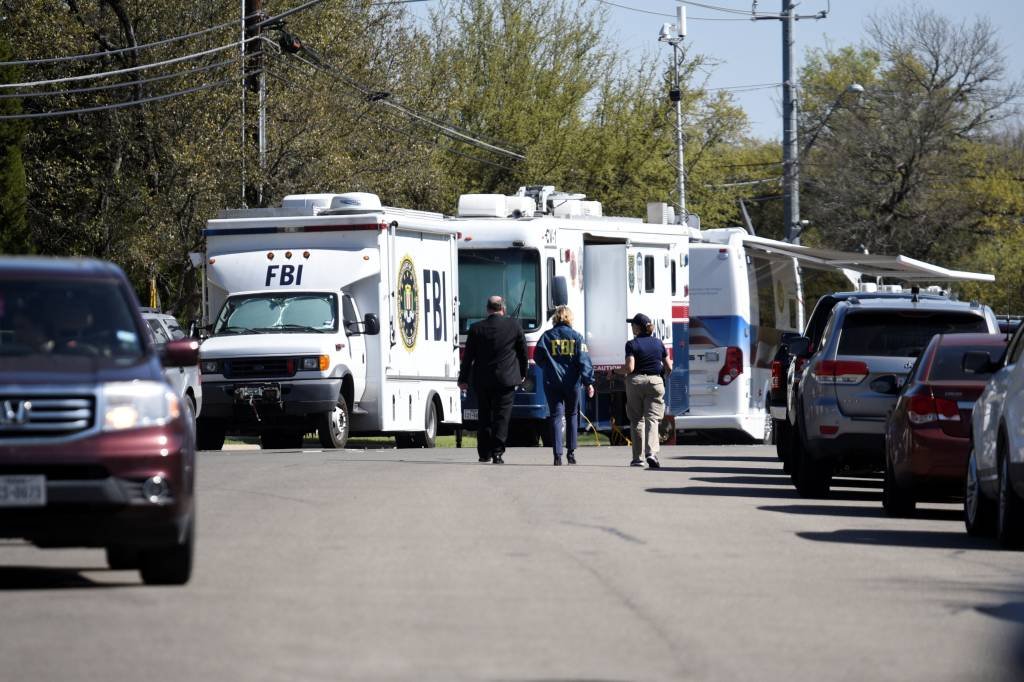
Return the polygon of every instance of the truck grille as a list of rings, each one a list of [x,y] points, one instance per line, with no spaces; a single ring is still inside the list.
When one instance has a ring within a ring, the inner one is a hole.
[[[296,369],[296,362],[294,358],[276,357],[265,357],[263,358],[236,358],[225,361],[224,370],[225,377],[233,379],[263,377],[289,377],[294,376]]]
[[[89,429],[94,424],[95,400],[90,396],[32,395],[0,395],[0,440],[16,438],[60,437],[72,435]]]

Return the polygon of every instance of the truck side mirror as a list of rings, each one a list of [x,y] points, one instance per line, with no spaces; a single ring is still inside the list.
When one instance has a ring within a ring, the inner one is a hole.
[[[985,351],[967,351],[962,358],[962,369],[967,374],[988,374],[998,369],[997,364],[993,362],[989,353]]]
[[[363,333],[367,335],[378,335],[380,332],[380,324],[377,315],[373,313],[365,313],[363,324],[364,328]]]
[[[558,276],[552,279],[552,301],[557,306],[568,305],[568,287],[566,279],[564,276]]]

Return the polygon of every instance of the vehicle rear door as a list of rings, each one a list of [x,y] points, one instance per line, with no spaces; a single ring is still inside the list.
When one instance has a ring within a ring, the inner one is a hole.
[[[837,347],[834,384],[839,408],[843,414],[850,417],[883,421],[895,403],[896,395],[893,386],[902,386],[918,357],[937,333],[987,332],[986,321],[982,316],[966,312],[912,309],[850,310],[845,318]]]

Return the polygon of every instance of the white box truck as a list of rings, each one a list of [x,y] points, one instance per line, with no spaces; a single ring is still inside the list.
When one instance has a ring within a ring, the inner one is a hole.
[[[205,407],[196,427],[200,449],[220,449],[227,433],[259,436],[263,448],[299,448],[305,434],[315,431],[323,448],[342,448],[351,434],[393,435],[400,447],[432,447],[439,430],[452,430],[462,421],[458,386],[458,278],[455,228],[439,214],[383,207],[375,194],[351,193],[286,196],[280,208],[228,210],[206,226],[204,321],[209,337],[201,345],[200,365]]]

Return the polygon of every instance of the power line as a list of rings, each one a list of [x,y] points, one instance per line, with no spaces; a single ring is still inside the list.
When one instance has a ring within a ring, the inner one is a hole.
[[[10,115],[0,115],[0,120],[34,119],[49,118],[119,109],[154,102],[161,101],[237,82],[237,78],[229,78],[198,86],[188,89],[151,97],[130,101],[71,110]],[[244,74],[244,77],[250,77],[259,73],[258,69]]]
[[[223,60],[212,64],[145,79],[90,87],[39,92],[17,93],[0,94],[0,100],[7,99],[20,99],[37,98],[62,95],[74,95],[116,89],[120,89],[139,86],[204,72],[230,65],[238,61],[239,57]]]
[[[236,26],[239,22],[235,20],[204,29],[199,31],[132,47],[123,48],[101,52],[30,60],[0,62],[0,67],[45,64],[72,61],[87,60],[110,56],[132,51],[138,51],[169,44],[199,36],[232,26]],[[250,18],[257,15],[253,14],[245,18]]]
[[[443,134],[455,140],[460,141],[485,150],[519,160],[526,160],[524,155],[481,140],[450,125],[436,121],[391,99],[390,93],[375,92],[351,79],[335,67],[320,62],[310,61],[297,54],[294,57],[312,67],[334,76],[350,87],[360,91],[364,95],[411,118],[418,120],[433,127]]]
[[[375,123],[388,130],[405,136],[414,141],[431,145],[442,151],[462,157],[476,162],[492,166],[510,172],[516,172],[514,168],[499,163],[485,158],[472,155],[443,144],[434,139],[415,137],[411,131],[392,126],[378,119]],[[308,87],[294,82],[271,69],[266,72],[272,77],[294,88],[309,91]],[[423,125],[415,123],[413,125]]]
[[[671,18],[676,18],[675,14],[659,12],[633,7],[608,0],[594,0],[599,3],[623,9],[640,13]],[[698,17],[689,15],[688,20],[707,21],[749,21],[746,19]],[[403,0],[407,2],[412,1],[423,1],[421,0]]]
[[[100,78],[105,78],[191,60],[239,47],[241,43],[245,43],[262,38],[257,35],[244,40],[184,56],[170,59],[159,62],[146,64],[113,71],[65,77],[32,82],[10,83],[0,83],[0,89],[6,89],[22,87],[35,87],[60,83],[86,80]]]

